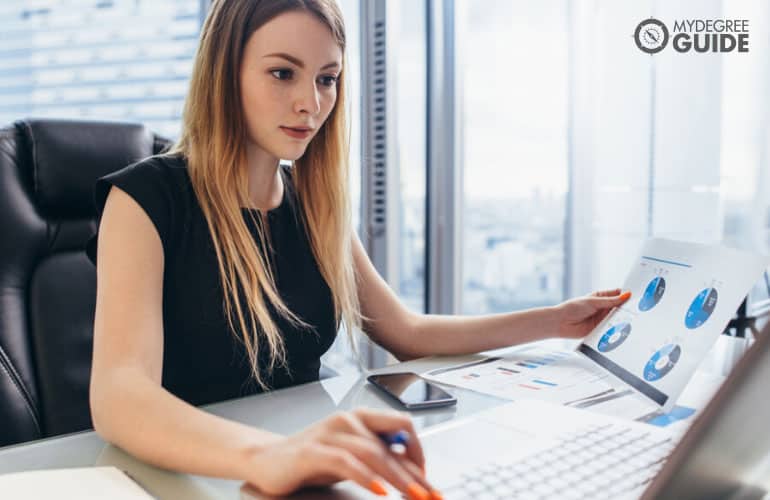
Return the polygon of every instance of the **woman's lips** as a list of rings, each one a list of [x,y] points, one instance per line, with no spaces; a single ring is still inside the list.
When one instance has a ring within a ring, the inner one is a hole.
[[[303,139],[308,137],[312,134],[312,129],[308,129],[287,127],[281,126],[281,130],[285,132],[288,135],[293,138],[299,139]]]

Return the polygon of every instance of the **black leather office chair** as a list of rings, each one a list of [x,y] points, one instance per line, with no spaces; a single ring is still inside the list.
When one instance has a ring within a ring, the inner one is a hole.
[[[160,152],[171,143],[138,124],[55,120],[25,120],[0,129],[0,446],[92,428],[88,400],[96,285],[95,268],[85,255],[84,245],[96,229],[95,210],[92,191],[96,179],[140,159]],[[336,375],[333,369],[321,365],[321,379]]]
[[[95,268],[85,255],[84,244],[96,229],[92,190],[96,179],[140,159],[161,151],[169,142],[137,124],[53,120],[26,120],[0,130],[0,446],[91,428],[88,397],[96,287]]]

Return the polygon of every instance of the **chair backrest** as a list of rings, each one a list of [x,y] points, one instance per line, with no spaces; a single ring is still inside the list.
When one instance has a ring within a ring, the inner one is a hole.
[[[153,134],[141,124],[40,119],[20,121],[0,130],[0,446],[91,428],[88,400],[96,284],[95,269],[84,253],[85,243],[96,230],[95,210],[92,189],[97,178],[161,151],[169,145],[169,141]]]

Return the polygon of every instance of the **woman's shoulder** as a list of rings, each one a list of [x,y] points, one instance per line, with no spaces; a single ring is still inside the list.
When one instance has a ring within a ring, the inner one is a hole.
[[[150,180],[153,178],[176,182],[189,181],[189,176],[187,170],[187,161],[181,154],[160,154],[148,157],[128,165],[122,169],[117,171],[109,175],[116,176],[141,176]]]
[[[191,191],[185,159],[177,155],[155,155],[138,161],[98,179],[94,189],[94,198],[97,218],[101,219],[110,190],[114,186],[119,188],[133,198],[155,225],[165,249],[169,248],[173,229],[176,225],[175,220],[182,216]],[[88,244],[87,253],[92,262],[96,262],[96,235]]]
[[[121,169],[101,178],[97,184],[96,191],[97,205],[101,194],[105,195],[110,184],[132,192],[151,192],[160,195],[164,194],[174,199],[189,192],[190,186],[190,181],[185,158],[180,155],[164,154],[151,156],[130,164]]]

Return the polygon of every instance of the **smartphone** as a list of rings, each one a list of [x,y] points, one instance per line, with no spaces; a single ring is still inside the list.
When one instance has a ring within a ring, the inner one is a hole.
[[[453,405],[457,402],[456,398],[441,388],[425,380],[416,373],[406,372],[371,375],[367,377],[368,381],[391,397],[399,401],[401,405],[407,409],[413,409],[432,408]]]

